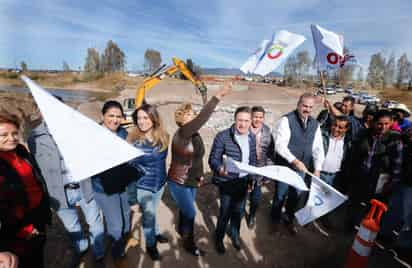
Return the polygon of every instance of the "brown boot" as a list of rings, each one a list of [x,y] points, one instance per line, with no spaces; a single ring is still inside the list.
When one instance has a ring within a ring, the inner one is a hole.
[[[114,266],[117,268],[128,268],[129,266],[128,267],[128,262],[126,256],[124,257],[122,257],[114,260]]]

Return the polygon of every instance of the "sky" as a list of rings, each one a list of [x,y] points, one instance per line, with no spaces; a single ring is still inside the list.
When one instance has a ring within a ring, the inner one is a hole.
[[[21,61],[25,61],[30,69],[61,69],[63,60],[73,69],[83,68],[86,56],[87,48],[93,47],[102,52],[108,40],[114,40],[125,53],[128,70],[143,70],[144,52],[148,47],[160,51],[164,63],[170,64],[173,56],[185,59],[190,58],[197,64],[203,67],[216,67],[239,68],[256,49],[263,39],[270,39],[273,33],[282,29],[304,35],[307,39],[296,52],[307,49],[313,57],[314,51],[310,28],[310,24],[318,24],[327,29],[344,35],[345,44],[358,58],[359,62],[367,68],[371,55],[382,51],[386,57],[393,53],[398,57],[405,52],[412,60],[412,0],[288,0],[284,1],[274,0],[245,1],[241,0],[208,0],[204,1],[188,0],[69,0],[0,0],[0,67],[18,67]]]

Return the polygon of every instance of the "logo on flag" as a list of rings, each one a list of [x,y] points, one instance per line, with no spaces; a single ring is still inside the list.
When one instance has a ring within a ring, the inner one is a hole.
[[[334,69],[341,67],[345,64],[346,58],[343,51],[344,44],[343,41],[343,36],[330,31],[323,28],[318,25],[311,25],[312,34],[316,51],[316,62],[318,71],[323,71],[327,70]]]
[[[285,44],[280,43],[272,45],[268,50],[267,53],[268,58],[273,60],[278,58],[282,55],[284,50]]]
[[[310,222],[328,213],[333,210],[339,206],[345,201],[347,200],[347,197],[342,194],[332,187],[320,179],[316,177],[312,177],[312,182],[310,188],[309,197],[305,207],[296,212],[295,215],[297,220],[300,225],[305,225]]]
[[[249,57],[245,64],[240,68],[244,73],[252,73],[264,76],[276,69],[280,65],[284,62],[289,55],[299,46],[304,42],[305,38],[304,36],[296,34],[283,30],[282,30],[273,35],[272,41],[264,40],[260,47],[253,55]]]

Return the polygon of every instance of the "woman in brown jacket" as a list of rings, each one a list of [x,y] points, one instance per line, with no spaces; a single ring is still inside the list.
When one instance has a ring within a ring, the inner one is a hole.
[[[180,106],[175,113],[175,119],[176,123],[179,127],[174,136],[172,142],[172,158],[171,165],[168,172],[168,184],[171,194],[179,209],[179,218],[178,231],[182,238],[184,248],[190,253],[196,256],[200,256],[204,254],[196,245],[194,241],[194,224],[196,212],[195,205],[194,206],[197,188],[202,184],[203,178],[203,158],[205,151],[204,145],[201,137],[198,132],[201,127],[207,122],[221,98],[231,92],[232,88],[232,84],[228,81],[204,106],[196,117],[191,105],[187,103]]]

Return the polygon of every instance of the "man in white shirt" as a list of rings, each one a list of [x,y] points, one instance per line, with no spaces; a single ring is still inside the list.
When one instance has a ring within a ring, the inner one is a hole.
[[[306,173],[309,169],[313,169],[313,173],[319,177],[324,159],[324,152],[321,131],[318,122],[311,115],[315,101],[315,97],[311,94],[305,93],[299,97],[296,110],[289,113],[282,117],[274,128],[275,150],[276,154],[275,161],[276,165],[288,166],[297,172],[304,178]],[[281,221],[283,204],[286,206],[286,215],[285,224],[291,234],[296,234],[297,230],[294,224],[294,214],[297,208],[300,195],[300,191],[281,182],[277,182],[277,184],[272,206],[271,216],[276,228]]]
[[[333,185],[337,174],[341,171],[342,165],[343,160],[349,148],[350,142],[350,138],[346,134],[349,128],[350,124],[349,119],[345,116],[337,116],[332,123],[330,130],[322,131],[322,135],[325,154],[325,160],[324,160],[320,174],[320,178],[330,185]]]
[[[320,174],[321,179],[330,185],[334,186],[336,179],[337,177],[341,186],[345,183],[342,174],[344,163],[351,145],[351,135],[347,135],[347,133],[350,128],[350,122],[347,116],[337,116],[332,121],[332,123],[329,129],[322,129],[322,135],[325,157]],[[314,224],[322,233],[331,227],[331,223],[327,214]],[[319,226],[319,222],[320,223],[324,226]]]

